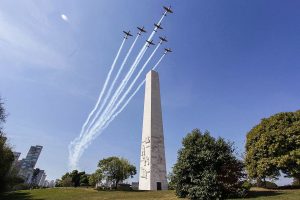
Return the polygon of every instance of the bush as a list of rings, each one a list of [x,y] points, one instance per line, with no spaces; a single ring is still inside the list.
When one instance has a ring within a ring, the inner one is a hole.
[[[131,191],[134,189],[132,189],[130,184],[118,184],[117,190],[124,191]]]
[[[266,181],[265,184],[265,188],[270,189],[277,189],[278,187],[276,183],[268,181]]]

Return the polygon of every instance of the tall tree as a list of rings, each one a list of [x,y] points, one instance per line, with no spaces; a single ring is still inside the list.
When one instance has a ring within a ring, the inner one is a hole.
[[[103,176],[107,178],[107,180],[111,181],[115,184],[115,188],[117,188],[119,182],[124,180],[136,174],[136,168],[135,166],[130,164],[129,161],[123,158],[113,157],[108,157],[110,158],[103,159],[99,161],[98,165],[99,169],[103,175]]]
[[[100,170],[98,168],[89,178],[89,185],[93,186],[93,187],[97,186],[95,185],[100,182],[103,178],[103,176]]]
[[[199,129],[195,129],[182,140],[183,147],[179,150],[177,162],[174,166],[171,181],[175,187],[177,196],[182,197],[187,197],[191,199],[209,200],[212,199],[223,199],[230,196],[237,196],[244,195],[245,190],[243,190],[241,180],[244,176],[243,169],[243,163],[234,156],[234,150],[231,143],[227,142],[223,138],[214,139],[208,132],[202,133]]]
[[[84,172],[80,174],[80,186],[89,186],[89,179],[90,175],[89,175]]]
[[[85,172],[78,172],[78,170],[73,170],[70,174],[70,175],[72,179],[72,183],[74,184],[74,187],[76,187],[80,186],[80,178],[82,174],[85,174]]]
[[[0,98],[0,133],[2,133],[2,128],[3,128],[2,124],[5,123],[7,115],[5,111],[4,104],[2,101],[1,96]]]
[[[245,162],[247,171],[250,177],[258,180],[258,182],[267,178],[277,178],[280,174],[280,170],[289,177],[293,177],[296,181],[300,181],[300,110],[295,112],[285,112],[276,114],[266,119],[262,119],[260,123],[251,129],[249,133],[247,134]]]
[[[7,189],[10,177],[9,176],[9,172],[11,168],[12,164],[14,160],[14,156],[10,146],[6,143],[6,138],[4,133],[2,132],[3,128],[3,123],[5,122],[6,118],[7,114],[6,116],[4,105],[0,97],[0,191]]]

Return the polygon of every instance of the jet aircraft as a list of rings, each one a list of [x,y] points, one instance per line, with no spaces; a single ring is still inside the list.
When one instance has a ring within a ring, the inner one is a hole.
[[[173,51],[169,48],[165,48],[165,53],[171,52]]]
[[[122,32],[126,35],[124,37],[126,40],[129,36],[133,36],[134,35],[130,34],[130,31],[127,32],[125,31]]]
[[[159,37],[161,41],[166,42],[167,42],[169,41],[165,38],[167,37],[160,37],[162,36]]]
[[[146,33],[146,30],[144,29],[144,25],[142,28],[138,27],[136,28],[139,30],[138,35],[141,35],[142,31],[144,33]]]
[[[153,25],[157,28],[156,29],[163,29],[160,22],[160,24],[153,23],[155,24]],[[157,30],[155,30],[155,31],[156,31]]]
[[[166,13],[173,13],[173,11],[171,9],[171,4],[169,7],[163,6],[164,10],[166,11],[165,15],[166,17]]]
[[[151,45],[155,45],[153,42],[153,40],[150,41],[146,40],[147,44],[148,43],[147,47],[149,47]]]

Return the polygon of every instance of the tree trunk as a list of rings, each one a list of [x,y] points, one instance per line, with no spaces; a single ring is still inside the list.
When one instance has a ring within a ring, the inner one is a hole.
[[[116,190],[118,185],[119,180],[116,180],[115,187]]]

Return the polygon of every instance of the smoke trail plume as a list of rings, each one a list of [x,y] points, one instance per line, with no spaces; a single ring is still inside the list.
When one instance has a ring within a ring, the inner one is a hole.
[[[86,131],[87,132],[89,132],[91,127],[94,123],[97,118],[98,118],[100,114],[103,109],[103,108],[106,104],[107,101],[111,94],[112,90],[114,87],[116,82],[119,77],[122,70],[123,70],[125,63],[126,65],[127,60],[131,53],[140,35],[138,34],[133,42],[124,59],[117,73],[117,74],[114,79],[105,97],[103,102],[97,112],[95,116],[89,125]]]
[[[103,96],[110,78],[115,66],[118,59],[121,51],[123,47],[126,40],[125,38],[124,38],[119,48],[116,56],[115,57],[105,81],[104,85],[100,93],[99,97],[95,106],[91,112],[89,113],[88,117],[83,125],[81,129],[80,135],[71,142],[69,146],[69,156],[70,166],[72,166],[72,168],[76,168],[76,166],[74,166],[76,162],[74,162],[72,154],[72,149],[75,143],[77,143],[83,135],[86,127],[88,124],[90,120],[90,119],[96,110],[97,110]]]
[[[126,40],[125,38],[124,38],[119,49],[115,58],[112,65],[111,66],[108,74],[103,87],[100,94],[96,104],[94,108],[90,113],[82,128],[81,134],[82,136],[82,133],[86,127],[90,119],[94,113],[97,109],[105,91],[108,83],[110,79],[112,73],[114,69],[115,65],[117,61],[121,51]]]
[[[147,60],[142,67],[130,85],[116,105],[115,105],[113,110],[108,113],[108,115],[110,115],[114,113],[115,111],[120,105],[124,100],[128,94],[131,90],[134,85],[139,77],[140,77],[141,73],[143,72],[145,68],[148,64],[158,49],[160,47],[161,43],[159,43],[154,50]]]
[[[145,53],[147,49],[148,42],[145,42],[144,46],[143,47],[137,57],[134,63],[130,69],[129,73],[130,73],[128,77],[127,77],[128,73],[126,76],[125,78],[122,82],[120,90],[118,89],[111,101],[109,103],[105,112],[109,112],[110,108],[114,105],[116,100],[119,96],[120,94],[123,90],[131,76],[135,69],[139,63],[139,62]],[[153,37],[157,31],[158,28],[156,26],[149,37],[148,37],[147,41],[151,41]],[[166,12],[162,15],[162,16],[158,23],[158,24],[162,24],[161,23],[165,16]],[[158,46],[160,46],[161,43],[160,42]],[[156,50],[158,48],[157,46]],[[124,81],[124,84],[123,82]],[[105,116],[105,113],[104,114]]]
[[[98,130],[97,128],[96,132],[99,132],[101,135],[101,133],[117,116],[122,112],[129,103],[131,100],[137,93],[144,84],[145,82],[145,78],[138,86],[136,89],[127,100],[119,110],[115,113],[113,115],[110,119],[106,119],[107,122],[106,122],[102,128]],[[158,66],[166,54],[164,53],[152,69],[153,70],[155,70]]]
[[[69,146],[69,153],[70,167],[74,170],[77,166],[78,162],[84,151],[97,136],[102,133],[102,132],[108,125],[116,116],[111,112],[109,112],[114,105],[116,100],[120,95],[123,91],[132,74],[147,50],[147,43],[145,43],[139,53],[130,69],[114,94],[104,112],[100,115],[101,112],[99,112],[100,118],[96,122],[101,122],[99,126],[97,127],[96,131],[92,131],[96,127],[89,124],[90,119],[94,113],[97,109],[106,89],[111,73],[113,69],[110,70],[108,77],[101,92],[95,107],[84,124],[81,131],[80,135],[71,142]],[[157,30],[157,27],[155,27],[148,39],[150,41],[153,37]],[[130,97],[129,101],[124,104],[121,109],[123,109],[116,113],[119,114],[123,110],[130,100],[134,95]],[[165,12],[157,24],[160,24],[164,18],[166,12]],[[85,130],[88,124],[91,129],[88,131]],[[121,46],[125,43],[123,42]],[[115,64],[111,67],[113,68]],[[109,119],[109,123],[107,123],[108,121]],[[96,121],[93,119],[94,122]]]

